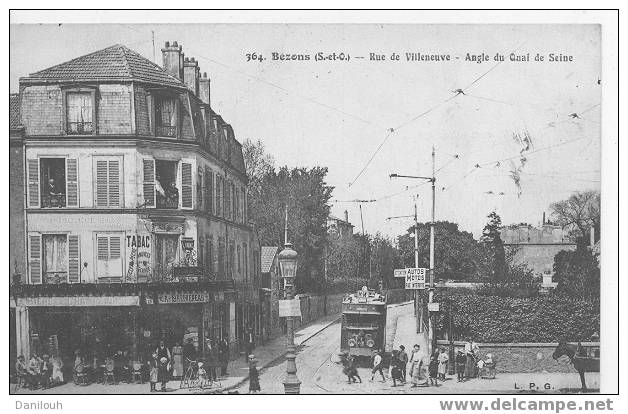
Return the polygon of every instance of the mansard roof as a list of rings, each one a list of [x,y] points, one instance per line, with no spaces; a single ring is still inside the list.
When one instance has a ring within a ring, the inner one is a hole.
[[[31,74],[28,78],[22,78],[28,81],[114,81],[137,81],[169,86],[186,87],[181,81],[167,72],[156,64],[123,45],[118,44],[71,60]]]

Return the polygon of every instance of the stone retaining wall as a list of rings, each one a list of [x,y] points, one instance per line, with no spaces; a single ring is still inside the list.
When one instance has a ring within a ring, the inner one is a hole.
[[[552,359],[552,355],[558,343],[510,343],[500,344],[478,343],[479,349],[479,357],[484,358],[487,353],[491,353],[496,364],[498,373],[540,373],[544,372],[567,373],[571,373],[576,372],[567,357],[562,357],[557,360]],[[599,348],[599,343],[595,342],[583,342],[582,345],[589,348]],[[455,343],[456,351],[464,348],[464,342],[456,341]],[[446,341],[438,340],[438,346],[447,348],[450,342]]]

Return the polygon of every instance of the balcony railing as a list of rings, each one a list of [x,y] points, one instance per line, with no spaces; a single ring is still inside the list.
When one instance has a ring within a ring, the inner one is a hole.
[[[45,284],[53,284],[66,283],[68,280],[68,276],[67,272],[63,271],[49,271],[44,273],[44,278],[43,280]]]
[[[177,196],[173,196],[165,197],[158,194],[157,199],[157,208],[168,209],[178,209],[179,205],[179,197]]]
[[[66,207],[66,198],[65,194],[58,194],[54,195],[42,195],[42,207],[47,208],[51,208]]]
[[[156,126],[156,135],[159,136],[172,137],[176,137],[177,133],[177,127],[175,126],[171,126],[166,125],[162,126]]]
[[[67,122],[67,134],[72,135],[78,135],[93,134],[93,122]]]

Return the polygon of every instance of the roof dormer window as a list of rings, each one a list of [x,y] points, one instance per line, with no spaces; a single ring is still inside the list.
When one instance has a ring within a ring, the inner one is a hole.
[[[94,133],[94,92],[80,92],[68,91],[66,95],[66,133],[69,135],[90,135]]]

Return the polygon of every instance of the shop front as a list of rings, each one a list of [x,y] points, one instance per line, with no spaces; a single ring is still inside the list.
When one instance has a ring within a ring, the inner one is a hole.
[[[198,353],[205,354],[210,344],[214,346],[224,338],[229,339],[229,317],[230,301],[233,301],[236,295],[234,291],[203,289],[184,289],[170,290],[168,285],[162,288],[143,295],[137,319],[138,333],[138,347],[142,357],[146,358],[155,350],[162,340],[169,349],[178,346],[182,346],[191,342]]]

